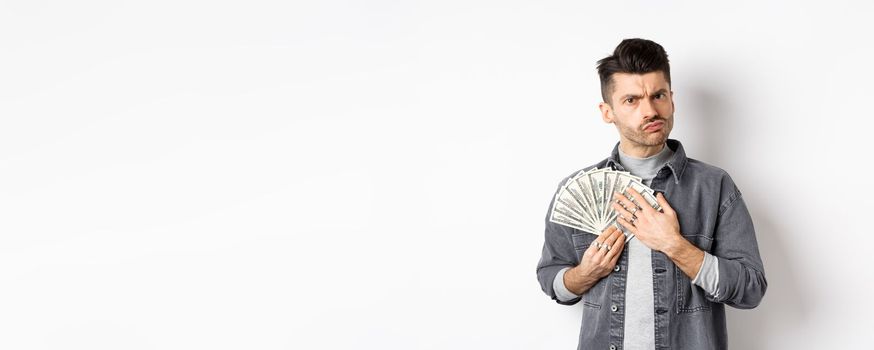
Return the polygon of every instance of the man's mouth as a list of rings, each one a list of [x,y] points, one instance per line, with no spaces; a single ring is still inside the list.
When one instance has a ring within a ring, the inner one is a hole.
[[[644,127],[644,131],[651,132],[653,132],[661,130],[665,122],[661,121],[655,121],[648,124]]]

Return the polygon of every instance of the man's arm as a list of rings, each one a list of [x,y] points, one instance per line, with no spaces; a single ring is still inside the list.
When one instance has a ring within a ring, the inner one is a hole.
[[[546,225],[545,234],[545,238],[541,256],[536,269],[537,277],[543,291],[559,304],[568,305],[576,304],[580,299],[580,297],[569,299],[560,298],[557,294],[555,287],[555,280],[559,272],[566,268],[572,268],[577,264],[575,251],[568,231],[566,236],[560,232],[564,231],[558,224],[550,223]]]
[[[697,247],[687,240],[678,235],[678,239],[673,240],[673,243],[665,247],[662,252],[678,266],[690,279],[694,279],[700,270],[704,260],[705,252]]]
[[[537,267],[537,277],[543,291],[558,303],[566,305],[573,305],[581,299],[579,295],[583,294],[601,279],[612,271],[624,247],[625,240],[622,231],[614,226],[610,226],[596,238],[583,254],[581,263],[578,258],[572,239],[573,229],[551,222],[549,218],[554,202],[554,198],[545,218],[545,238],[541,257]],[[573,298],[565,293],[561,293],[561,286],[578,297]],[[564,269],[564,275],[559,274]]]
[[[757,307],[764,295],[767,285],[751,218],[739,191],[730,178],[726,176],[723,185],[723,193],[727,193],[724,202],[720,205],[711,253],[716,262],[706,265],[718,269],[715,273],[711,271],[700,271],[706,254],[683,238],[680,233],[678,220],[674,211],[661,193],[656,196],[664,212],[659,212],[648,206],[637,209],[632,213],[624,208],[637,207],[622,194],[616,196],[620,199],[613,206],[622,214],[616,221],[627,228],[652,249],[663,252],[689,277],[707,285],[713,285],[714,276],[718,276],[715,290],[708,290],[707,297],[709,301],[724,303],[737,308],[745,309]],[[644,198],[631,188],[631,195],[640,203],[645,203]],[[635,217],[634,224],[626,219]],[[704,272],[705,276],[699,276],[699,272]]]
[[[661,213],[648,205],[638,206],[622,193],[615,192],[617,201],[611,205],[620,214],[617,218],[617,222],[630,231],[647,246],[651,249],[665,253],[690,279],[695,278],[701,268],[704,259],[705,253],[683,237],[680,231],[679,221],[676,213],[661,193],[657,194],[656,198],[662,209]],[[633,187],[627,190],[637,203],[648,203]]]
[[[739,191],[729,179],[727,181],[732,189],[725,203],[721,206],[714,235],[714,240],[711,251],[718,261],[718,290],[720,291],[718,296],[707,296],[710,301],[724,303],[740,309],[748,309],[756,307],[761,301],[767,289],[767,281],[764,274],[764,270],[758,247],[752,219]]]
[[[718,267],[718,261],[716,257],[700,249],[685,239],[680,238],[675,245],[667,248],[664,252],[666,256],[670,259],[689,277],[693,284],[697,285],[714,298],[720,296],[720,291],[718,287],[719,274]]]
[[[559,304],[568,305],[576,304],[581,298],[579,297],[568,300],[559,298],[554,287],[554,281],[559,271],[565,268],[571,268],[578,264],[578,260],[571,236],[574,229],[554,223],[549,220],[553,205],[556,197],[553,196],[546,214],[545,221],[544,242],[540,259],[537,265],[536,274],[542,290],[549,296]],[[564,182],[559,182],[559,190]]]

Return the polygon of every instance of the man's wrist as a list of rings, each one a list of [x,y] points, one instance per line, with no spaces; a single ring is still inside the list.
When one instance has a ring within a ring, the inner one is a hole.
[[[578,272],[577,271],[578,266],[573,267],[568,270],[564,273],[563,280],[566,289],[572,293],[579,295],[576,286],[575,280]]]
[[[581,265],[578,265],[566,271],[564,275],[564,283],[566,288],[573,293],[579,295],[583,294],[586,289],[590,286],[597,282],[597,278],[594,278],[586,274],[581,272]]]
[[[678,235],[676,241],[662,252],[679,267],[690,279],[695,277],[700,270],[704,259],[704,251],[700,249],[684,238],[680,235]]]
[[[673,260],[678,257],[688,253],[690,249],[698,249],[683,237],[681,233],[677,233],[674,240],[664,248],[663,253]]]

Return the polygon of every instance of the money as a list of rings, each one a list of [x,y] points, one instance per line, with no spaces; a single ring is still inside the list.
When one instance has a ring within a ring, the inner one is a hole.
[[[640,207],[646,205],[660,211],[661,208],[657,201],[653,190],[641,182],[641,178],[624,171],[619,171],[606,168],[596,168],[586,172],[580,172],[571,177],[560,187],[553,204],[550,216],[550,221],[565,226],[598,235],[610,225],[614,225],[618,228],[623,229],[616,221],[618,214],[611,204],[616,201],[614,193],[621,193],[631,200],[636,205]],[[643,196],[645,203],[640,203],[630,195],[629,189],[634,189]],[[626,241],[634,237],[632,233],[622,230],[626,235]]]

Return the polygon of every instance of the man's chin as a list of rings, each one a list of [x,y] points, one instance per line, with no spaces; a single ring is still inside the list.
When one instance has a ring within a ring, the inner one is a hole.
[[[665,143],[669,135],[662,133],[655,134],[645,135],[637,140],[641,144],[647,146],[657,146],[661,145]]]

